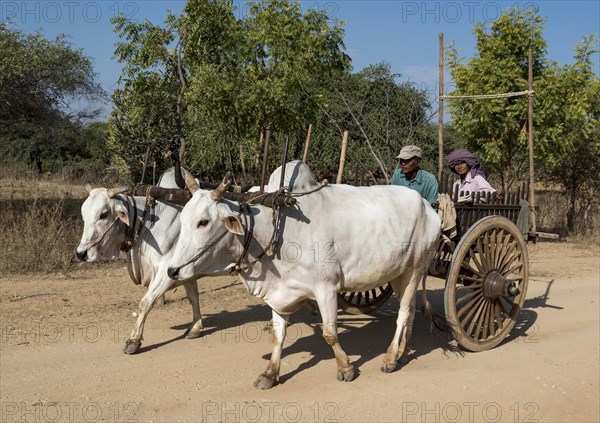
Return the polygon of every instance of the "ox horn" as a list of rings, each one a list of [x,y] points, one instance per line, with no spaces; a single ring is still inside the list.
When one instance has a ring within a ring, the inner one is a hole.
[[[127,186],[119,186],[121,187],[108,189],[107,193],[109,197],[110,198],[114,198],[116,195],[128,192],[129,191],[129,187]]]
[[[185,176],[185,184],[188,189],[192,194],[198,190],[199,188],[199,184],[191,174],[187,173]]]
[[[211,197],[214,201],[218,201],[223,197],[224,193],[228,190],[232,183],[232,176],[231,172],[227,172],[227,173],[218,187],[212,192]]]

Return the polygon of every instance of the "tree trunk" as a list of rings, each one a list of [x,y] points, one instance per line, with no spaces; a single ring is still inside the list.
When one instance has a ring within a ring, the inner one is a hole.
[[[570,189],[568,195],[569,193],[569,208],[567,214],[567,228],[570,233],[572,233],[574,229],[575,212],[576,204],[577,191],[574,189]]]
[[[584,232],[586,234],[591,234],[593,229],[592,213],[593,204],[595,196],[595,191],[594,187],[590,181],[587,188],[586,202],[584,208],[583,216]]]

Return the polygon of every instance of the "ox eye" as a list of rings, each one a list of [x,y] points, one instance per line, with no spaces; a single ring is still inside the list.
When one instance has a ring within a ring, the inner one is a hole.
[[[205,219],[204,220],[200,220],[197,225],[198,228],[203,227],[208,225],[209,221]]]
[[[106,219],[108,216],[108,211],[103,211],[105,212],[102,212],[99,218],[101,220]]]

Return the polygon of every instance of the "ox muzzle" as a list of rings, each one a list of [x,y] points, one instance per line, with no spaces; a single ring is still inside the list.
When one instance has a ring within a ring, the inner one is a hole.
[[[179,267],[169,267],[167,271],[168,277],[174,280],[176,280],[177,279],[179,275],[180,269]]]

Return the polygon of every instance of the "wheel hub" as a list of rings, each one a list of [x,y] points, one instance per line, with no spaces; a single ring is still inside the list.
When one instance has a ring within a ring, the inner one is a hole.
[[[486,277],[483,284],[483,294],[485,298],[492,301],[500,297],[513,297],[518,295],[521,292],[514,281],[504,278],[498,271],[491,271]]]

